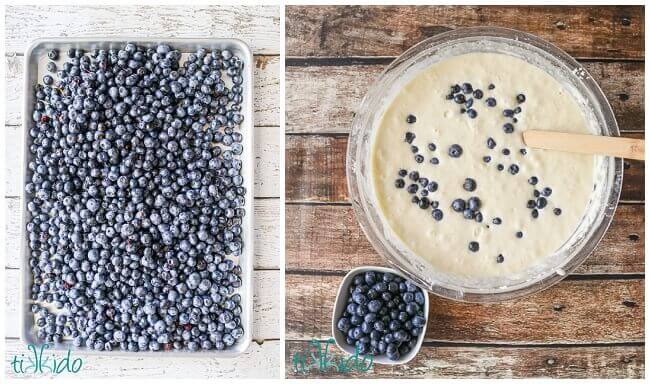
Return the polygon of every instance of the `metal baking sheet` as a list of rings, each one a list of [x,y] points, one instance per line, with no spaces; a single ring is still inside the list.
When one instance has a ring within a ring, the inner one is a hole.
[[[34,98],[33,89],[35,84],[42,83],[42,78],[48,61],[47,52],[54,47],[60,51],[60,57],[56,64],[63,63],[68,48],[80,48],[87,52],[95,48],[102,49],[120,48],[129,42],[146,47],[153,47],[163,42],[184,53],[181,63],[189,53],[194,52],[199,48],[212,49],[229,49],[244,61],[243,78],[243,92],[242,111],[245,119],[239,126],[243,139],[244,153],[238,157],[242,160],[242,174],[246,188],[245,205],[246,214],[243,221],[242,230],[243,249],[238,261],[242,269],[242,286],[237,291],[242,297],[242,312],[241,317],[244,334],[232,347],[222,351],[215,350],[191,352],[186,350],[130,352],[118,350],[104,351],[97,351],[82,347],[75,347],[70,340],[51,344],[54,350],[74,350],[93,355],[162,356],[185,356],[236,357],[247,349],[252,339],[253,276],[254,244],[253,226],[254,222],[253,200],[254,196],[254,172],[253,73],[253,58],[251,50],[243,41],[236,39],[191,38],[151,39],[120,37],[103,38],[99,37],[80,38],[37,39],[30,44],[25,54],[23,122],[23,157],[21,163],[23,168],[21,184],[21,208],[22,212],[21,233],[21,287],[20,308],[22,328],[21,338],[24,343],[41,344],[36,336],[35,317],[30,311],[32,278],[29,263],[30,252],[26,224],[29,218],[25,196],[24,187],[30,175],[27,165],[31,158],[29,147],[30,140],[29,131],[32,121]]]

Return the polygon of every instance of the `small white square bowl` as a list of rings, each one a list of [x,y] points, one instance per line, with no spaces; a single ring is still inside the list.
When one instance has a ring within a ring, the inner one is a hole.
[[[363,266],[354,269],[348,272],[343,279],[338,290],[332,316],[332,334],[338,347],[345,352],[351,355],[355,354],[355,346],[351,346],[346,343],[346,337],[337,327],[338,319],[343,312],[349,295],[348,290],[354,278],[357,274],[372,271],[382,273],[390,273],[408,280],[410,280],[400,272],[386,267],[368,266]],[[424,294],[425,300],[424,306],[425,322],[423,330],[419,336],[415,347],[410,350],[408,354],[401,356],[399,360],[390,360],[386,355],[374,356],[373,361],[375,363],[390,365],[406,364],[413,359],[420,349],[426,333],[426,328],[428,323],[429,307],[429,296],[426,290],[420,288]]]

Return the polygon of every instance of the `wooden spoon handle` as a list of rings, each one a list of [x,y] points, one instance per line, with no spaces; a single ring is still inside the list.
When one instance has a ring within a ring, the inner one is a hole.
[[[596,154],[640,160],[644,160],[644,140],[618,137],[577,134],[559,132],[535,130],[528,130],[523,132],[523,138],[526,145],[533,148],[553,150],[568,152],[588,154]]]

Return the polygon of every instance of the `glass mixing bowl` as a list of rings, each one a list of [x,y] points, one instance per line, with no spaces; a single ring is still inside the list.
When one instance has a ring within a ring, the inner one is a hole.
[[[372,86],[364,98],[353,121],[348,145],[346,170],[350,198],[360,225],[374,248],[391,264],[430,292],[450,299],[472,302],[490,302],[506,300],[540,291],[558,282],[582,263],[592,252],[611,223],[618,201],[622,185],[623,159],[599,156],[596,160],[594,190],[585,214],[576,230],[560,249],[517,277],[471,278],[448,275],[435,270],[427,261],[415,254],[401,241],[384,220],[373,189],[370,156],[375,131],[385,108],[392,100],[394,95],[418,73],[432,64],[448,57],[471,52],[494,52],[518,57],[542,69],[557,79],[579,104],[592,131],[601,135],[618,136],[619,130],[612,110],[601,89],[585,69],[569,55],[553,45],[533,35],[505,28],[479,27],[460,29],[440,34],[423,41],[406,51],[388,66]]]

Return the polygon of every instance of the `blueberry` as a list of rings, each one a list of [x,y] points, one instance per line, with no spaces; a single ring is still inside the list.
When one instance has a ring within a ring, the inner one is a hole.
[[[467,99],[465,103],[465,107],[468,109],[472,107],[473,103],[473,99],[469,98],[471,99]]]
[[[407,170],[403,169],[400,169],[398,172],[398,176],[404,178],[402,177],[406,177],[408,173]]]
[[[539,197],[536,202],[536,206],[538,209],[542,209],[547,206],[547,199],[543,197]]]
[[[503,166],[505,165],[499,164],[497,166],[497,170],[499,171],[503,171],[505,167]]]
[[[450,146],[448,152],[450,157],[455,158],[457,158],[461,156],[463,152],[463,151],[461,146],[457,144],[454,144]]]
[[[468,109],[467,112],[468,116],[473,119],[477,117],[477,113],[476,110],[472,109]]]
[[[457,84],[451,86],[451,92],[453,93],[457,93],[461,92],[461,87]]]
[[[516,233],[516,237],[519,238],[523,238],[523,232],[519,231],[517,232]]]
[[[483,92],[479,89],[475,89],[473,93],[474,98],[479,99],[481,99],[483,96]]]
[[[463,199],[454,199],[451,205],[452,209],[456,212],[461,212],[465,210],[466,203],[465,202]]]
[[[416,117],[414,115],[410,114],[409,114],[406,119],[406,121],[408,124],[412,124],[416,122]]]
[[[430,151],[435,151],[436,149],[436,145],[433,143],[429,143],[427,146]]]
[[[531,185],[536,185],[538,182],[538,178],[534,176],[533,176],[528,179],[528,183]]]
[[[502,219],[498,217],[494,217],[496,218],[493,218],[492,222],[493,224],[498,225],[502,224]]]
[[[531,209],[535,208],[537,204],[536,204],[535,200],[528,200],[527,203],[527,208],[529,209]]]
[[[537,209],[533,209],[531,212],[531,214],[533,218],[537,218],[539,215],[539,213]]]
[[[544,188],[543,188],[542,192],[541,192],[543,196],[549,197],[552,193],[552,189],[550,187],[546,187]]]
[[[432,217],[437,221],[441,221],[443,218],[443,212],[439,209],[434,209],[432,212]]]
[[[513,175],[517,174],[519,171],[519,166],[515,164],[511,164],[509,167],[509,173]]]
[[[518,114],[521,113],[522,110],[521,107],[517,106],[519,107],[517,107],[513,110],[514,114]]]
[[[506,134],[510,134],[514,132],[514,128],[513,124],[509,123],[505,123],[503,126],[503,130]]]
[[[390,360],[395,361],[399,360],[400,358],[400,353],[398,347],[395,345],[397,344],[389,343],[386,349],[386,355]]]
[[[463,212],[463,216],[464,218],[469,220],[474,219],[475,212],[470,209],[465,209]]]
[[[477,252],[479,249],[479,243],[474,241],[473,241],[469,243],[468,248],[471,252]]]
[[[47,66],[46,67],[47,71],[51,73],[55,73],[57,71],[57,67],[55,63],[53,62],[48,62]]]
[[[502,154],[506,156],[510,155],[510,150],[508,148],[504,148],[502,151]]]
[[[454,96],[454,101],[458,104],[464,104],[466,100],[465,96],[463,94],[459,93]]]
[[[418,185],[416,184],[410,184],[407,188],[408,193],[413,194],[417,193],[418,189]]]
[[[440,164],[439,163],[439,159],[436,157],[432,157],[429,162],[434,165]]]
[[[470,197],[467,202],[467,205],[470,210],[474,212],[478,211],[480,209],[481,203],[479,198],[475,196],[471,197]]]
[[[420,177],[419,174],[419,172],[415,171],[411,171],[408,176],[409,176],[409,179],[413,181],[418,181]]]
[[[395,180],[395,187],[398,188],[404,188],[405,184],[404,180],[402,179],[399,179]]]
[[[490,137],[490,138],[487,139],[487,147],[490,149],[492,149],[496,147],[496,143],[494,139]]]
[[[405,135],[405,140],[408,144],[412,144],[415,138],[415,134],[411,132],[406,132]]]
[[[497,104],[496,99],[490,97],[486,99],[486,103],[488,107],[495,107]]]
[[[539,190],[534,190],[533,193],[534,197],[536,197],[536,198],[540,196],[541,194]]]
[[[414,161],[415,159],[416,163],[422,163],[424,161],[424,157],[421,155],[419,154],[414,156]]]
[[[491,156],[485,156],[484,155],[483,160],[485,163],[489,163],[491,160]]]
[[[425,209],[429,208],[430,204],[429,200],[427,197],[423,197],[419,200],[418,204],[419,208],[424,209]]]
[[[524,103],[526,100],[526,98],[524,94],[518,94],[516,97],[517,102],[520,103]]]
[[[501,254],[499,254],[496,259],[496,262],[499,263],[503,263],[504,259],[504,256]]]
[[[510,109],[504,109],[503,112],[503,116],[508,117],[513,117],[514,115],[514,111]]]
[[[438,183],[434,181],[429,181],[427,185],[426,184],[427,191],[432,192],[433,192],[437,191],[438,187]]]
[[[472,93],[473,89],[472,85],[469,83],[463,83],[461,87],[462,91],[464,94],[468,94]]]
[[[411,152],[415,154],[416,153],[420,150],[419,149],[417,146],[413,145],[411,145]]]
[[[495,89],[495,85],[491,83],[491,84],[488,85],[488,89],[491,90]]]
[[[463,189],[467,191],[472,192],[476,190],[477,185],[475,180],[471,178],[466,178],[463,184]]]
[[[555,215],[559,216],[560,214],[561,216],[562,210],[559,208],[555,208],[553,211]]]
[[[521,154],[525,156],[527,154],[527,150],[525,148],[521,148],[520,151]]]
[[[51,49],[48,53],[47,55],[50,60],[57,60],[59,57],[59,51],[56,49]]]

